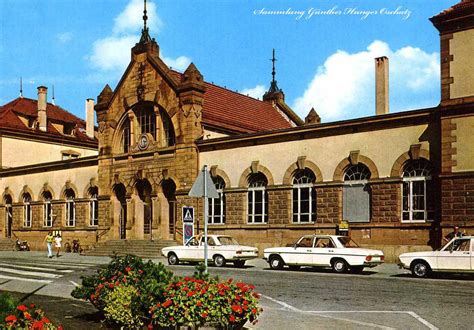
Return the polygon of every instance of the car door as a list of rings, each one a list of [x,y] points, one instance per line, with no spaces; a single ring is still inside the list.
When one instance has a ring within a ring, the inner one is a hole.
[[[313,265],[318,266],[330,266],[330,259],[334,256],[335,246],[330,237],[320,237],[316,238],[313,250],[312,257],[312,261]]]
[[[313,242],[314,240],[312,236],[304,236],[297,242],[293,248],[288,248],[290,251],[285,255],[284,259],[287,264],[302,265],[312,265]]]
[[[182,257],[180,257],[180,259],[185,260],[198,260],[203,259],[203,247],[201,244],[201,240],[195,237],[191,239],[187,242],[186,248],[184,253],[186,255]]]
[[[442,271],[444,270],[448,271],[463,270],[471,270],[471,258],[472,260],[471,239],[469,238],[458,238],[449,243],[443,250],[439,251],[437,258],[438,269]]]

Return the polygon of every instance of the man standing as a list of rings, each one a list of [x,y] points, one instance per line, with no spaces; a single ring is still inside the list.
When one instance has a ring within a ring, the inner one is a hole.
[[[453,238],[458,237],[462,237],[462,233],[459,230],[459,226],[454,226],[454,227],[453,231],[449,233],[444,237],[444,241],[447,243],[450,242]]]
[[[54,241],[54,237],[52,233],[52,231],[49,231],[44,241],[47,243],[48,257],[51,258],[53,257],[52,245]]]

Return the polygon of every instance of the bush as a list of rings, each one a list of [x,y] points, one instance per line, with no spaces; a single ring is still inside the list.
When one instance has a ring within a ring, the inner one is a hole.
[[[138,291],[134,286],[128,285],[121,285],[117,286],[105,296],[104,301],[105,304],[104,311],[105,316],[108,321],[122,325],[129,329],[140,329],[143,325],[143,321],[138,315],[134,314],[132,306],[132,300],[136,299]]]
[[[0,294],[0,320],[3,321],[8,314],[14,313],[15,309],[16,309],[17,303],[11,296],[5,293],[1,293],[3,294]]]

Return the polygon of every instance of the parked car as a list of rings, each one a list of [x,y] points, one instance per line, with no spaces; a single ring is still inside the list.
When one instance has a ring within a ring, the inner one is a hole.
[[[459,238],[454,238],[447,244],[438,251],[413,252],[401,254],[399,257],[400,261],[400,267],[411,270],[412,274],[417,277],[426,277],[432,272],[452,272],[457,273],[470,272],[474,272],[474,236],[464,236]]]
[[[264,250],[264,258],[269,264],[271,269],[282,269],[286,264],[291,269],[296,270],[303,266],[330,267],[337,273],[341,273],[349,271],[356,273],[362,272],[364,267],[374,267],[384,262],[384,256],[383,251],[361,248],[349,237],[345,236],[331,235],[304,235],[293,246],[287,247],[282,247],[268,248]]]
[[[240,245],[235,239],[230,236],[220,235],[208,235],[208,260],[212,261],[216,267],[223,267],[227,262],[231,262],[237,267],[243,267],[247,260],[258,258],[258,249],[254,247]],[[166,257],[168,260],[169,265],[176,265],[182,262],[189,262],[204,261],[204,236],[195,236],[187,241],[185,245],[168,247],[162,249],[162,255]]]

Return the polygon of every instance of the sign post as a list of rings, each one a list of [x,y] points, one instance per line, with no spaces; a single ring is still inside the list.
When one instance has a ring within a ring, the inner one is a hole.
[[[194,236],[194,207],[184,206],[183,205],[182,211],[183,233],[183,245],[192,237]]]
[[[207,169],[207,165],[204,165],[198,176],[195,181],[188,195],[192,197],[204,197],[204,253],[205,273],[209,272],[208,271],[208,237],[207,233],[208,219],[208,198],[219,198],[219,195],[217,191],[210,175]]]

